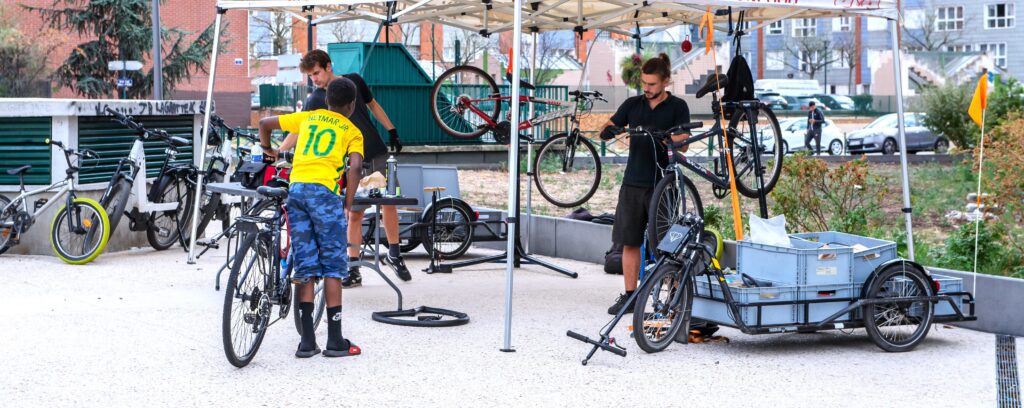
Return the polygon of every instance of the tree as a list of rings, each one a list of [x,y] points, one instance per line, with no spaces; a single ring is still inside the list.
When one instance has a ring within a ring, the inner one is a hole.
[[[926,114],[923,122],[925,126],[934,133],[944,135],[948,140],[961,149],[968,149],[974,146],[978,138],[980,131],[975,124],[967,115],[972,95],[964,85],[958,85],[950,81],[943,85],[925,87],[919,101],[920,107]]]
[[[567,41],[564,33],[552,32],[545,32],[537,35],[537,57],[535,85],[541,85],[549,83],[563,72],[559,67],[570,59],[573,50],[571,41]],[[521,60],[524,65],[523,70],[524,79],[528,78],[531,48],[528,38],[533,38],[532,37],[524,37],[521,47]],[[511,44],[504,41],[499,41],[500,55],[507,55]]]
[[[457,64],[464,64],[473,62],[483,55],[484,51],[494,46],[492,40],[483,37],[472,31],[460,29],[454,29],[451,31],[453,39],[445,42],[450,42],[450,47],[454,47],[455,42],[458,41],[460,50],[459,61],[452,61]]]
[[[937,19],[937,15],[930,9],[926,8],[923,12],[917,13],[909,25],[904,26],[903,35],[903,42],[906,49],[928,51],[945,51],[948,46],[952,46],[957,44],[962,36],[963,30],[939,30]],[[915,26],[919,28],[907,28],[911,26]],[[968,23],[965,20],[964,25]]]
[[[795,70],[806,73],[810,79],[814,79],[816,73],[824,69],[829,65],[839,60],[839,56],[833,48],[832,41],[815,37],[804,37],[787,43],[786,48],[790,55],[796,58],[784,58],[784,64]]]
[[[335,42],[355,42],[366,41],[373,33],[370,27],[362,21],[344,21],[330,24],[330,32]]]
[[[252,12],[251,22],[256,30],[257,34],[252,40],[255,44],[262,43],[269,43],[271,46],[269,50],[260,49],[259,47],[251,47],[251,55],[256,59],[269,56],[275,56],[289,53],[291,49],[291,34],[293,29],[297,24],[295,19],[289,14],[277,12]]]
[[[17,29],[16,19],[7,5],[0,5],[0,61],[4,62],[0,67],[0,97],[45,97],[50,95],[45,88],[49,87],[49,77],[52,71],[48,63],[51,55],[61,42],[60,35],[56,31],[47,29],[28,37]]]
[[[124,60],[146,61],[152,50],[151,4],[149,0],[91,0],[84,4],[84,8],[78,8],[82,0],[56,0],[52,8],[25,7],[30,10],[40,13],[47,27],[57,30],[73,32],[90,40],[76,46],[55,73],[58,85],[72,89],[79,95],[92,98],[109,97],[116,89],[116,80],[122,73],[108,70],[107,63],[111,61]],[[212,24],[197,36],[192,37],[191,33],[173,28],[161,30],[163,53],[162,60],[163,86],[165,94],[172,92],[180,82],[189,80],[192,74],[198,72],[207,73],[207,62],[212,51],[214,26]],[[144,75],[139,71],[128,71],[126,75],[135,85],[126,91],[128,98],[141,98],[151,95],[154,69],[150,68]],[[221,44],[224,50],[226,44],[222,39]]]
[[[854,79],[856,71],[859,67],[859,54],[854,41],[850,38],[845,38],[835,42],[834,51],[837,56],[837,60],[843,63],[848,69],[848,89],[851,95],[856,94],[854,86]]]

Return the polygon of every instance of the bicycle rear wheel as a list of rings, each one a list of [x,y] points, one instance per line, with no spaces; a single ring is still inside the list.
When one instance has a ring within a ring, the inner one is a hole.
[[[470,139],[478,137],[490,130],[490,125],[484,117],[488,118],[492,124],[497,122],[501,106],[498,87],[489,74],[478,68],[471,66],[456,66],[442,73],[433,84],[430,96],[430,107],[434,120],[443,131],[457,138]],[[475,113],[473,108],[480,111]]]
[[[682,182],[677,182],[677,171],[670,171],[657,185],[654,190],[649,204],[647,234],[649,248],[656,247],[672,225],[676,224],[686,213],[694,213],[703,219],[704,213],[700,196],[692,182],[689,178],[682,176]]]
[[[264,337],[271,314],[271,304],[267,286],[274,273],[271,239],[267,234],[256,234],[244,235],[236,253],[226,288],[222,317],[222,339],[226,357],[231,364],[237,367],[245,367],[255,355]]]
[[[154,249],[161,250],[166,250],[179,241],[179,218],[186,218],[190,215],[192,192],[183,176],[165,175],[159,179],[156,185],[159,189],[160,194],[153,203],[164,203],[177,202],[176,208],[172,210],[155,212],[151,213],[147,232],[147,240]]]
[[[179,217],[180,244],[187,250],[191,235],[191,216],[196,215],[200,216],[196,231],[197,237],[201,237],[209,224],[216,214],[221,204],[220,193],[213,193],[206,188],[206,184],[223,182],[223,175],[218,173],[214,173],[204,178],[204,183],[200,200],[200,209],[198,213],[189,210],[187,218]],[[194,197],[194,184],[189,183],[188,187],[190,191],[191,197]],[[191,198],[187,208],[192,208],[193,204]]]
[[[110,231],[109,222],[106,212],[98,202],[87,198],[75,198],[69,206],[65,205],[57,212],[52,222],[50,235],[52,248],[60,259],[70,264],[79,265],[91,262],[103,251],[109,238]]]
[[[541,145],[533,164],[534,181],[541,195],[549,202],[559,207],[570,208],[578,206],[589,200],[597,190],[601,177],[601,163],[595,147],[576,130],[573,136],[563,133],[551,137]]]
[[[17,211],[14,207],[4,210],[11,202],[11,200],[0,194],[0,226],[13,224],[15,215]],[[12,246],[12,242],[15,237],[16,232],[13,227],[0,227],[0,255]]]
[[[756,129],[760,142],[757,146],[760,153],[760,170],[763,176],[763,184],[758,180],[753,151],[752,134],[755,127],[751,125],[746,110],[737,109],[729,123],[729,129],[735,129],[735,133],[727,131],[736,179],[737,190],[745,196],[756,199],[761,191],[766,195],[772,191],[781,173],[784,152],[781,128],[773,112],[769,108],[761,106],[756,111]]]
[[[120,220],[124,216],[124,211],[130,195],[132,184],[127,178],[119,178],[109,187],[110,191],[102,199],[100,203],[105,210],[109,219],[111,233],[116,230]]]
[[[323,318],[325,312],[326,306],[324,295],[324,281],[320,280],[315,284],[314,291],[314,297],[313,330],[316,331]],[[300,299],[299,301],[298,285],[294,285],[292,292],[294,314],[294,321],[297,332],[301,337],[302,331],[301,316],[299,307]],[[291,264],[288,268],[292,268]]]
[[[666,262],[658,268],[639,292],[634,308],[633,334],[638,346],[646,352],[651,353],[659,352],[670,346],[681,328],[688,327],[693,295],[692,278],[681,282],[685,274],[680,270],[684,266],[670,262]],[[678,295],[678,304],[672,301]]]

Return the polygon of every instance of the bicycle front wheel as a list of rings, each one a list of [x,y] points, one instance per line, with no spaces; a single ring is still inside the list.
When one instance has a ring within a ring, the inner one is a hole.
[[[655,248],[670,228],[682,219],[685,214],[693,213],[703,218],[704,213],[700,196],[692,182],[689,178],[683,176],[678,180],[676,171],[671,171],[661,179],[654,189],[649,206],[647,232],[648,248]]]
[[[693,295],[692,279],[684,279],[685,274],[681,270],[684,266],[670,262],[666,262],[656,270],[639,292],[634,308],[633,334],[638,346],[648,353],[660,352],[671,344],[681,329],[688,327]]]
[[[746,197],[755,198],[762,192],[766,195],[772,191],[780,176],[783,162],[784,148],[781,129],[773,112],[769,108],[761,106],[756,111],[756,125],[751,123],[751,117],[746,110],[736,110],[729,124],[729,128],[736,132],[727,132],[736,180],[737,190]],[[760,166],[755,161],[753,135],[755,129],[759,140],[756,146],[760,154],[758,158]]]
[[[51,244],[54,251],[60,259],[70,264],[79,265],[91,262],[103,251],[109,238],[110,230],[110,224],[106,212],[98,202],[87,198],[75,198],[69,206],[65,205],[57,212],[51,225]]]
[[[0,254],[3,253],[13,245],[13,239],[15,238],[16,232],[13,227],[15,215],[18,211],[12,206],[8,208],[11,202],[11,200],[0,194]]]
[[[268,282],[274,276],[272,240],[265,234],[245,234],[234,259],[226,290],[222,316],[222,337],[226,357],[231,364],[237,367],[244,367],[253,359],[264,337],[270,318],[272,305],[269,297]]]
[[[200,199],[200,209],[197,214],[195,211],[188,211],[188,217],[179,217],[180,243],[187,251],[191,235],[191,217],[195,215],[200,217],[197,225],[196,234],[197,238],[202,236],[209,224],[216,214],[221,204],[221,198],[220,193],[215,193],[206,188],[206,185],[210,183],[219,183],[223,181],[223,175],[218,173],[214,173],[205,178]],[[190,190],[191,197],[194,197],[194,184],[187,184]],[[185,208],[192,208],[194,203],[190,200]]]
[[[456,66],[442,73],[432,86],[430,97],[430,107],[434,120],[443,131],[457,138],[466,139],[477,138],[490,130],[491,124],[497,122],[501,106],[499,98],[500,93],[496,84],[489,74],[478,68],[471,66]]]
[[[192,191],[188,188],[188,184],[183,177],[166,175],[158,179],[156,185],[160,193],[155,203],[167,203],[176,202],[177,206],[173,210],[155,212],[151,214],[147,231],[147,240],[154,249],[161,250],[166,250],[178,242],[180,233],[179,226],[179,219],[187,219],[190,215]]]
[[[564,133],[553,136],[542,144],[533,164],[534,181],[541,195],[549,202],[559,207],[570,208],[578,206],[589,200],[597,191],[601,177],[601,162],[593,143],[577,133],[574,137]]]
[[[112,182],[107,193],[100,203],[107,213],[108,218],[110,222],[110,228],[111,232],[115,231],[124,213],[129,198],[132,186],[132,182],[125,178],[117,178],[117,180]]]
[[[428,253],[432,255],[436,252],[438,257],[444,259],[455,259],[465,254],[472,242],[474,226],[470,208],[461,202],[450,199],[442,199],[425,212],[421,221],[424,225],[421,234],[423,244]]]

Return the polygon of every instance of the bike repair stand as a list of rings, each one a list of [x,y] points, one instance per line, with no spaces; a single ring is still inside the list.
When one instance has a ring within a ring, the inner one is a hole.
[[[381,259],[379,251],[380,247],[380,235],[382,224],[381,205],[418,205],[418,200],[414,198],[394,197],[383,197],[381,198],[355,198],[352,205],[370,205],[375,207],[374,220],[374,240],[372,244],[364,242],[360,251],[364,254],[372,254],[373,262],[365,261],[352,262],[350,266],[366,267],[375,271],[396,292],[398,300],[397,310],[391,311],[372,312],[372,320],[382,323],[405,326],[426,327],[448,327],[462,325],[469,322],[469,316],[464,313],[445,309],[423,306],[410,309],[403,309],[403,296],[401,291],[380,269]],[[452,319],[444,319],[445,315]],[[400,319],[403,317],[416,319]]]
[[[430,255],[430,265],[422,271],[428,274],[439,273],[451,273],[452,269],[450,265],[445,265],[440,262],[438,251],[431,248],[426,248]],[[436,211],[439,211],[437,204],[439,193],[445,191],[445,187],[427,187],[422,190],[432,193],[431,204],[431,209],[436,212],[431,214],[430,229],[432,235],[437,229],[436,225],[437,215]],[[472,234],[476,226],[470,225],[468,233]],[[431,239],[432,244],[436,243],[435,239]]]
[[[513,256],[513,267],[520,268],[522,263],[533,264],[539,265],[546,268],[573,278],[577,278],[578,274],[548,262],[542,261],[528,254],[523,248],[520,234],[521,228],[515,228],[515,250]],[[507,262],[509,255],[507,250],[500,254],[462,262],[454,263],[449,265],[452,269],[466,267],[490,262],[501,263]],[[521,213],[521,186],[522,182],[520,177],[516,184],[514,213],[511,213],[506,222],[510,224],[519,224],[519,216]],[[518,139],[525,139],[521,135]],[[510,216],[513,214],[517,216]]]

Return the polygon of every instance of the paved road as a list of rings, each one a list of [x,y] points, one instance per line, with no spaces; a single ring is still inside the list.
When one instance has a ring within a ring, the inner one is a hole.
[[[604,275],[597,265],[558,261],[582,274],[577,281],[531,267],[517,273],[513,338],[517,353],[501,353],[504,266],[492,264],[447,275],[414,274],[413,282],[401,284],[409,306],[425,304],[468,312],[473,320],[466,326],[438,330],[381,325],[370,320],[370,311],[394,308],[394,296],[378,276],[366,276],[364,287],[346,291],[344,331],[365,349],[358,358],[297,360],[291,355],[298,340],[290,321],[272,326],[253,364],[241,370],[230,366],[224,358],[220,330],[223,293],[213,291],[213,274],[220,258],[208,257],[187,266],[183,252],[141,249],[104,255],[88,266],[73,267],[47,256],[0,256],[0,276],[5,292],[0,301],[0,395],[4,406],[320,406],[467,406],[539,404],[546,406],[943,406],[958,407],[995,406],[994,336],[937,325],[917,351],[899,354],[883,353],[862,332],[747,336],[731,330],[722,330],[733,342],[674,346],[657,355],[647,355],[630,342],[624,324],[616,331],[630,351],[626,359],[602,352],[585,368],[578,363],[589,347],[565,337],[567,328],[594,335],[609,317],[603,313],[621,286],[621,277]],[[409,263],[415,271],[426,266],[422,257]],[[321,325],[319,341],[325,341],[325,327]]]

